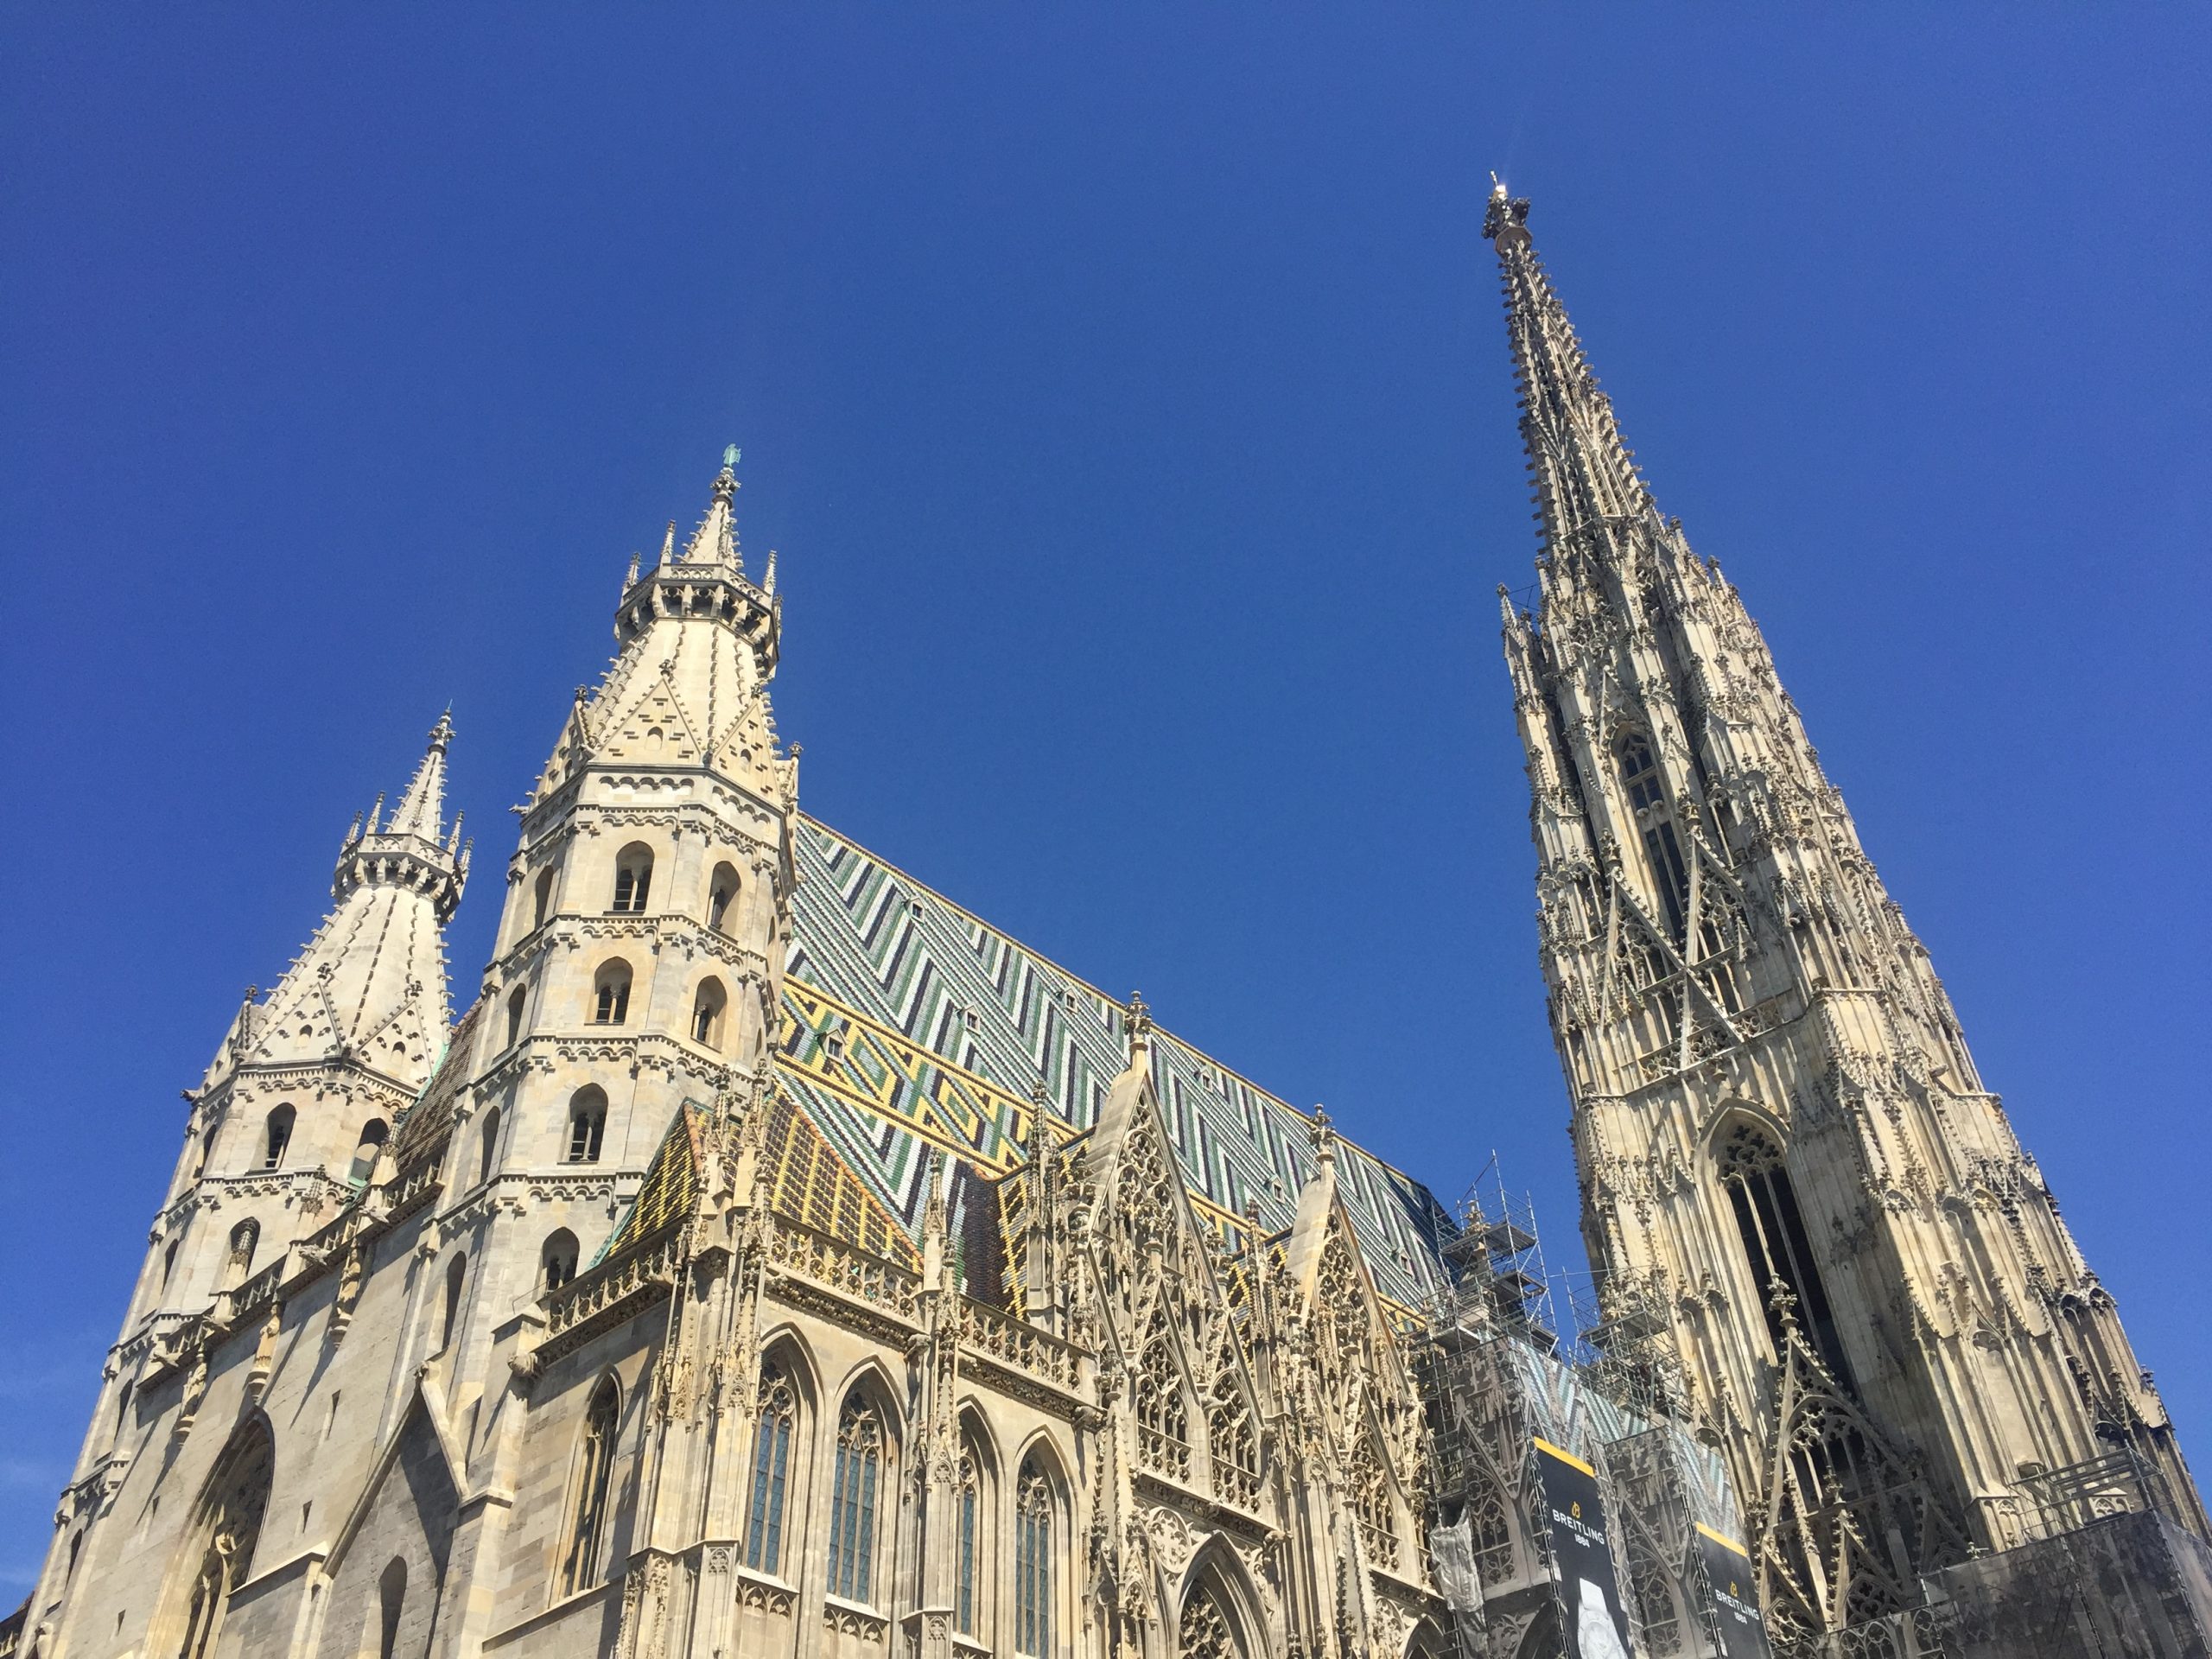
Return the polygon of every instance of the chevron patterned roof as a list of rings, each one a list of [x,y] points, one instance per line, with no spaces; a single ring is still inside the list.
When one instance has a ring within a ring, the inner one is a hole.
[[[830,1146],[912,1233],[918,1230],[929,1147],[939,1147],[988,1180],[1020,1163],[1034,1085],[1042,1079],[1056,1132],[1066,1140],[1091,1128],[1109,1084],[1126,1065],[1124,1007],[824,825],[802,817],[797,836],[801,871],[784,1001],[788,1017],[778,1062],[785,1094],[800,1105]],[[1308,1116],[1163,1030],[1154,1033],[1154,1081],[1198,1212],[1242,1239],[1243,1207],[1253,1200],[1269,1235],[1292,1225],[1299,1189],[1314,1171]],[[1338,1185],[1381,1294],[1408,1308],[1421,1306],[1446,1280],[1437,1251],[1452,1223],[1427,1188],[1347,1141],[1339,1141]],[[956,1206],[987,1191],[981,1181],[959,1182]]]

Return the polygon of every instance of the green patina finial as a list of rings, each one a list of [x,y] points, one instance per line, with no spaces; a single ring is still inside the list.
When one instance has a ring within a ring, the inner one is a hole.
[[[741,451],[738,446],[733,444],[726,448],[723,455],[723,467],[725,471],[734,471],[741,458]]]

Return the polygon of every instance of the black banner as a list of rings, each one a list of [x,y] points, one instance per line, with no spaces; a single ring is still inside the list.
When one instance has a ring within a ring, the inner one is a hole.
[[[1584,1461],[1539,1438],[1535,1444],[1545,1506],[1555,1584],[1561,1607],[1567,1659],[1630,1659],[1626,1618],[1606,1532],[1602,1503],[1594,1470]]]
[[[1756,1595],[1751,1561],[1743,1546],[1700,1524],[1696,1529],[1696,1541],[1713,1597],[1721,1659],[1770,1659],[1770,1649]]]

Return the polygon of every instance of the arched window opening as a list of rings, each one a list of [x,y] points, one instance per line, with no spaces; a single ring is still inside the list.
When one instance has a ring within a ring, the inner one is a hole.
[[[537,876],[534,888],[532,930],[542,927],[550,913],[556,874],[555,868],[549,868]]]
[[[711,1048],[720,1048],[721,1041],[721,1027],[727,1002],[727,994],[719,978],[710,977],[702,982],[696,995],[691,1023],[691,1035],[694,1041]]]
[[[386,1567],[379,1580],[378,1607],[379,1618],[378,1659],[395,1659],[406,1589],[407,1570],[404,1559],[395,1557]]]
[[[1629,1539],[1630,1599],[1641,1632],[1640,1649],[1657,1659],[1667,1659],[1681,1651],[1681,1620],[1670,1573],[1649,1544],[1631,1526]]]
[[[1363,1543],[1375,1565],[1395,1571],[1398,1561],[1398,1541],[1395,1510],[1388,1476],[1371,1438],[1363,1443],[1355,1455],[1351,1473],[1357,1522]]]
[[[549,1292],[557,1290],[573,1280],[576,1274],[580,1255],[580,1246],[574,1233],[565,1228],[558,1230],[548,1237],[541,1249],[541,1281],[543,1291]]]
[[[266,1426],[256,1417],[244,1426],[219,1458],[187,1531],[180,1560],[183,1575],[173,1594],[170,1630],[179,1630],[175,1659],[207,1659],[214,1649],[225,1609],[232,1589],[250,1577],[259,1531],[266,1510],[273,1470],[273,1448]]]
[[[1024,1462],[1017,1484],[1015,1501],[1015,1651],[1039,1659],[1051,1653],[1054,1498],[1050,1481],[1033,1462]]]
[[[523,1032],[526,1012],[527,989],[526,985],[517,985],[510,993],[506,1005],[506,1028],[505,1046],[511,1048],[519,1041]]]
[[[632,980],[632,972],[627,963],[618,959],[603,964],[594,976],[594,1021],[598,1024],[617,1026],[626,1023]]]
[[[870,1599],[878,1491],[885,1451],[885,1438],[881,1419],[873,1405],[857,1394],[847,1400],[839,1424],[832,1498],[829,1567],[829,1591],[849,1601],[868,1603]]]
[[[451,1345],[457,1328],[467,1273],[467,1256],[465,1252],[456,1252],[451,1260],[446,1273],[440,1342],[441,1351]]]
[[[1486,1491],[1469,1506],[1470,1541],[1479,1581],[1485,1586],[1503,1583],[1516,1577],[1512,1529],[1503,1499],[1495,1491]]]
[[[1138,1365],[1134,1383],[1141,1460],[1148,1466],[1183,1479],[1189,1478],[1190,1459],[1187,1418],[1179,1372],[1176,1367],[1163,1329],[1156,1327]]]
[[[1217,1496],[1247,1510],[1256,1508],[1260,1487],[1257,1447],[1248,1405],[1233,1374],[1225,1372],[1216,1383],[1208,1417],[1208,1438]]]
[[[1179,1659],[1242,1659],[1241,1650],[1233,1636],[1230,1622],[1211,1583],[1203,1581],[1192,1588],[1179,1618],[1176,1652]]]
[[[268,1114],[265,1128],[264,1169],[273,1170],[282,1166],[292,1135],[296,1120],[295,1109],[288,1103],[276,1106]]]
[[[979,1634],[977,1621],[978,1555],[981,1499],[979,1470],[972,1451],[963,1448],[959,1464],[957,1509],[955,1629],[958,1633],[973,1637]]]
[[[1740,1118],[1724,1130],[1714,1153],[1719,1174],[1729,1195],[1746,1259],[1777,1356],[1783,1351],[1787,1322],[1802,1321],[1817,1352],[1840,1382],[1850,1388],[1851,1377],[1834,1317],[1780,1148],[1758,1124]]]
[[[1640,827],[1641,837],[1673,937],[1680,943],[1685,937],[1688,889],[1687,869],[1674,825],[1667,811],[1664,788],[1650,746],[1643,737],[1633,734],[1622,740],[1618,749],[1619,765],[1624,787]]]
[[[477,1179],[479,1184],[490,1180],[496,1166],[502,1117],[499,1107],[494,1106],[486,1109],[480,1134],[480,1166]]]
[[[179,1244],[179,1241],[172,1240],[164,1249],[162,1278],[162,1287],[165,1291],[173,1278]]]
[[[360,1131],[349,1176],[350,1180],[365,1183],[372,1172],[378,1158],[389,1139],[390,1130],[388,1123],[383,1118],[372,1118]]]
[[[574,1164],[595,1163],[601,1157],[607,1109],[606,1096],[596,1085],[588,1085],[572,1096],[569,1117],[569,1133],[566,1161]]]
[[[603,1378],[593,1394],[587,1412],[569,1541],[562,1573],[563,1595],[574,1595],[597,1582],[607,1522],[620,1407],[620,1390],[612,1376]]]
[[[118,1389],[115,1429],[115,1437],[118,1441],[130,1421],[130,1409],[133,1395],[133,1382],[126,1379]]]
[[[797,1408],[796,1394],[783,1366],[772,1363],[763,1369],[760,1384],[751,1494],[747,1516],[746,1562],[748,1567],[772,1575],[779,1573],[783,1530]]]
[[[707,911],[708,924],[715,931],[728,932],[732,920],[731,910],[740,891],[739,877],[734,866],[725,861],[717,864],[710,879]]]
[[[257,1222],[248,1219],[238,1224],[231,1233],[222,1287],[226,1290],[234,1289],[250,1277],[257,1245],[258,1226]]]
[[[216,1128],[212,1124],[200,1137],[198,1156],[194,1173],[195,1179],[206,1173],[211,1160],[216,1140]]]
[[[643,913],[646,909],[653,865],[653,853],[643,842],[633,842],[624,848],[617,856],[616,874],[612,910],[618,913]]]

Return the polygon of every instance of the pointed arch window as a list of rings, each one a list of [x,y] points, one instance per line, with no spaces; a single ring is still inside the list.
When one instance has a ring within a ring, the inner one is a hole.
[[[356,1150],[348,1178],[354,1182],[365,1182],[372,1173],[377,1159],[389,1139],[390,1129],[387,1122],[380,1117],[371,1119],[364,1125],[358,1140]]]
[[[1185,1603],[1178,1624],[1176,1652],[1179,1659],[1241,1659],[1241,1651],[1232,1634],[1230,1624],[1211,1583],[1204,1581],[1194,1586]]]
[[[1147,1466],[1184,1479],[1189,1478],[1190,1460],[1187,1410],[1184,1400],[1179,1370],[1175,1363],[1164,1329],[1157,1325],[1137,1366],[1134,1389],[1141,1461]]]
[[[1039,1659],[1052,1652],[1055,1493],[1048,1478],[1032,1460],[1024,1462],[1017,1484],[1015,1517],[1015,1652]]]
[[[288,1103],[277,1106],[268,1114],[265,1123],[264,1170],[276,1170],[283,1165],[292,1136],[296,1121],[295,1109]]]
[[[505,1046],[510,1048],[518,1042],[523,1033],[527,1005],[527,987],[518,984],[512,991],[507,1000]]]
[[[380,1629],[377,1651],[378,1659],[395,1659],[406,1591],[407,1570],[404,1558],[394,1558],[387,1566],[379,1580],[378,1611]]]
[[[849,1601],[868,1603],[872,1587],[878,1494],[885,1452],[885,1439],[881,1418],[873,1405],[857,1395],[847,1401],[839,1424],[832,1498],[829,1571],[830,1592]]]
[[[977,1620],[978,1554],[981,1497],[979,1472],[974,1452],[964,1449],[960,1459],[956,1500],[957,1522],[956,1555],[955,1630],[970,1637],[979,1635]]]
[[[608,1104],[604,1092],[595,1085],[588,1085],[572,1096],[569,1115],[569,1134],[565,1161],[573,1164],[596,1163],[601,1158]]]
[[[632,842],[618,853],[612,910],[618,913],[642,914],[646,909],[654,862],[652,850],[643,842]]]
[[[1688,895],[1688,872],[1674,823],[1669,812],[1662,780],[1649,741],[1638,734],[1623,738],[1617,751],[1623,783],[1638,824],[1651,875],[1665,910],[1671,935],[1678,943],[1684,938]]]
[[[602,964],[594,976],[594,1024],[620,1026],[626,1022],[627,1007],[632,981],[632,970],[626,963],[618,959]]]
[[[691,1022],[691,1039],[705,1046],[717,1049],[721,1048],[723,1018],[727,1002],[727,994],[720,979],[710,976],[701,982],[696,995]]]
[[[449,1262],[445,1277],[445,1287],[441,1327],[440,1349],[444,1350],[451,1345],[457,1330],[462,1305],[467,1264],[467,1252],[457,1251]]]
[[[1752,1281],[1763,1306],[1776,1353],[1780,1356],[1785,1344],[1785,1300],[1807,1327],[1816,1351],[1839,1382],[1850,1388],[1850,1375],[1832,1311],[1780,1147],[1758,1124],[1739,1118],[1726,1129],[1715,1150],[1715,1162],[1732,1209]]]
[[[257,1222],[249,1219],[238,1224],[231,1233],[225,1268],[223,1289],[233,1289],[243,1283],[251,1274],[257,1243],[259,1230]]]
[[[1215,1385],[1208,1414],[1208,1440],[1217,1496],[1249,1510],[1256,1506],[1260,1487],[1257,1447],[1249,1410],[1234,1373],[1225,1369]]]
[[[797,1400],[789,1377],[781,1366],[772,1363],[763,1370],[760,1383],[750,1501],[748,1508],[745,1560],[748,1567],[774,1576],[779,1573],[792,1440],[797,1417]]]
[[[251,1574],[260,1527],[266,1510],[273,1471],[273,1447],[266,1425],[257,1417],[245,1425],[219,1457],[194,1512],[183,1548],[183,1578],[171,1616],[181,1626],[175,1659],[207,1659],[213,1651],[230,1592]]]
[[[575,1495],[562,1573],[563,1595],[574,1595],[598,1582],[600,1559],[603,1552],[620,1403],[620,1389],[613,1376],[603,1377],[590,1398],[580,1452]]]
[[[479,1185],[490,1179],[496,1167],[501,1119],[500,1109],[494,1106],[486,1109],[480,1133],[480,1166],[477,1179]]]
[[[556,874],[555,868],[549,868],[539,874],[534,885],[533,914],[532,931],[543,925],[550,913]]]
[[[580,1246],[573,1232],[565,1228],[557,1230],[547,1238],[541,1249],[541,1286],[544,1292],[556,1291],[575,1279],[580,1256]]]
[[[735,866],[727,861],[717,863],[710,880],[707,909],[708,925],[715,931],[727,932],[733,919],[732,910],[740,891],[740,882]]]
[[[1363,1442],[1352,1464],[1351,1481],[1357,1522],[1363,1543],[1374,1564],[1388,1570],[1396,1569],[1399,1552],[1395,1516],[1389,1478],[1372,1438]]]
[[[1469,1505],[1470,1540],[1478,1580],[1485,1586],[1501,1584],[1516,1577],[1513,1532],[1503,1499],[1495,1490],[1486,1490]]]

